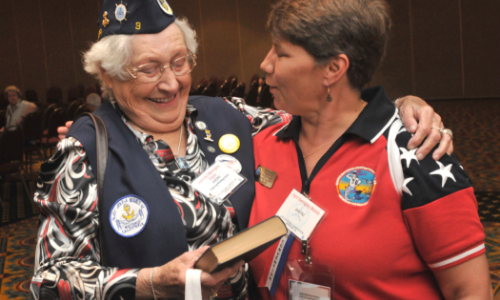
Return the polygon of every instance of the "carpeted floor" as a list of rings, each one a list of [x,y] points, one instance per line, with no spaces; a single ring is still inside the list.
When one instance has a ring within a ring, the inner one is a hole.
[[[500,296],[500,163],[496,155],[500,153],[500,99],[499,100],[437,101],[429,102],[442,117],[447,128],[451,128],[455,135],[455,154],[472,179],[478,203],[479,215],[485,227],[487,255],[489,262],[493,288]],[[17,178],[0,178],[0,194],[3,200],[4,208],[1,213],[0,225],[0,278],[1,282],[0,295],[0,300],[9,299],[31,299],[29,291],[29,281],[33,271],[33,259],[39,210],[33,204],[31,197],[24,196],[21,183]],[[33,173],[25,175],[32,194],[35,190],[37,173],[40,165],[39,161],[33,165]]]

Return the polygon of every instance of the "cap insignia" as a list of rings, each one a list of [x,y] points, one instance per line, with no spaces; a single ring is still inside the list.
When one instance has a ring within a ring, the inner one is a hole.
[[[107,18],[108,14],[106,10],[103,15],[103,19],[102,23],[104,27],[108,27],[107,26],[109,23],[109,19]]]
[[[166,0],[157,0],[157,2],[162,10],[167,14],[172,16],[173,12],[171,8],[167,2]]]
[[[121,23],[124,19],[126,22],[126,19],[127,9],[125,5],[121,2],[120,4],[116,4],[115,15],[116,20],[117,20]]]

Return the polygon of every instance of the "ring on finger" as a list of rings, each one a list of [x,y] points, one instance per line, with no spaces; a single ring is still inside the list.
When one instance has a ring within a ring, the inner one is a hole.
[[[453,140],[453,133],[451,129],[445,128],[446,129],[442,129],[442,131],[439,131],[443,134],[441,135],[445,134],[449,134],[452,140]]]
[[[437,129],[440,133],[442,137],[444,133],[444,127],[440,128],[438,127],[432,126],[433,129]]]
[[[216,298],[218,295],[216,291],[212,290],[211,289],[212,295],[211,294],[210,299]]]

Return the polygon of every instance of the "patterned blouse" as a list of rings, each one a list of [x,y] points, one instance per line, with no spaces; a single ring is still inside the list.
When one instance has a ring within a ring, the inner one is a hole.
[[[56,154],[41,166],[40,173],[34,200],[40,207],[40,220],[35,258],[35,268],[31,286],[32,295],[36,299],[107,299],[119,289],[134,286],[139,269],[121,269],[101,266],[99,262],[100,248],[95,235],[99,221],[97,209],[97,188],[96,179],[92,171],[85,167],[89,162],[83,145],[74,138],[70,137],[59,142]],[[166,183],[173,198],[182,209],[182,216],[187,238],[189,250],[194,250],[206,245],[211,245],[232,236],[238,230],[231,202],[227,199],[220,207],[193,190],[190,182],[209,167],[207,160],[198,143],[194,130],[197,114],[195,107],[188,105],[184,124],[187,131],[186,161],[190,164],[187,170],[178,168],[171,147],[161,140],[155,141],[152,136],[134,129],[118,107],[114,105],[115,109],[121,114],[123,120],[146,152],[162,178]],[[282,122],[290,122],[291,116],[281,111],[251,107],[243,104],[240,98],[234,98],[226,102],[245,114],[253,125],[253,136],[263,128]],[[241,270],[226,282],[217,293],[220,299],[238,299],[246,296],[248,274],[245,265]],[[130,299],[134,299],[135,295],[130,295]]]

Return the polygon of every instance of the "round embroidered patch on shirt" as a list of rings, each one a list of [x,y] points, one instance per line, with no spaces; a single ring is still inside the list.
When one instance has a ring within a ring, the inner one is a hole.
[[[237,173],[240,173],[242,169],[242,166],[240,162],[234,157],[230,155],[222,154],[215,158],[215,162],[219,162],[222,163]]]
[[[364,206],[368,203],[376,184],[375,173],[372,169],[364,167],[354,167],[343,172],[337,179],[336,185],[339,196],[343,201],[349,204],[357,206]]]
[[[149,208],[144,200],[135,195],[128,195],[121,198],[114,203],[111,209],[109,218],[112,227],[116,233],[124,237],[131,237],[140,233],[145,227],[149,218]]]

